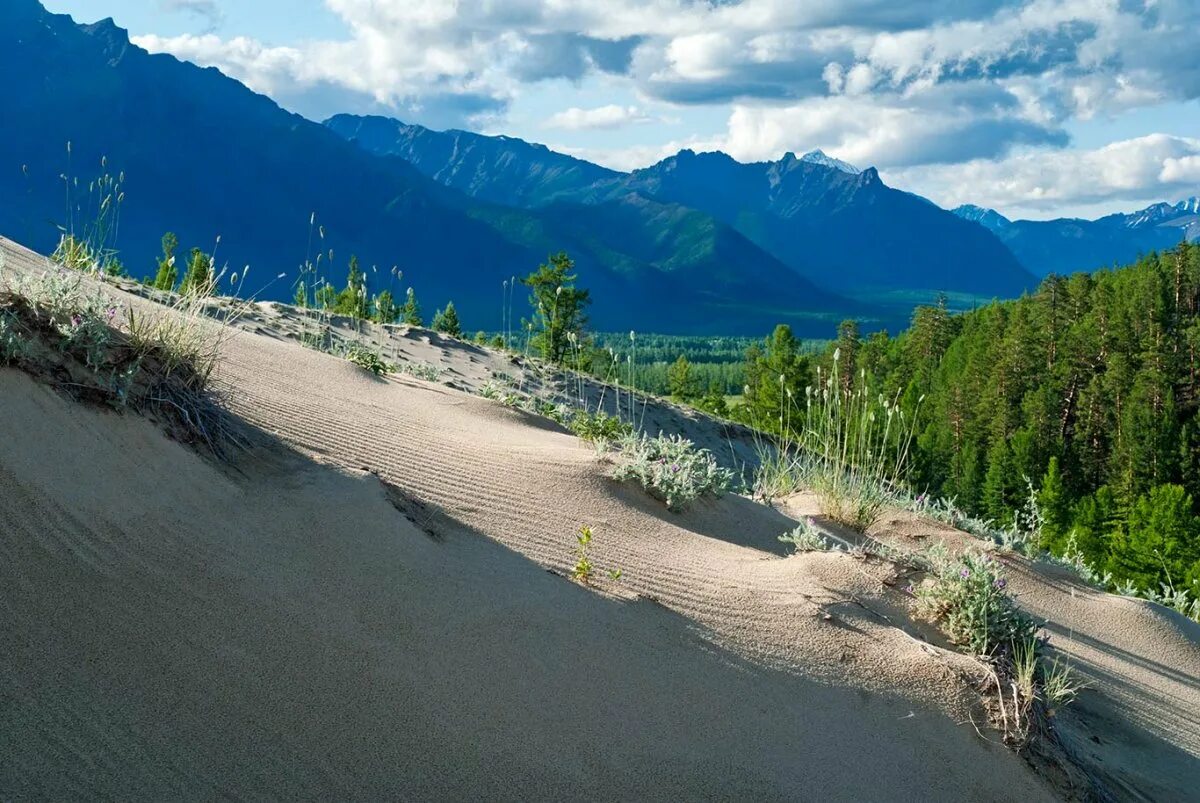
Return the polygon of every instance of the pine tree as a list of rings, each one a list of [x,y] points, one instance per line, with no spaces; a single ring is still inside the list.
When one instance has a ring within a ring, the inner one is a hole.
[[[1041,546],[1057,554],[1062,554],[1072,523],[1070,500],[1067,498],[1059,468],[1059,461],[1057,457],[1051,457],[1037,496],[1038,505],[1044,520],[1042,531],[1043,541]]]
[[[390,290],[382,290],[374,299],[373,307],[374,311],[373,320],[378,323],[390,324],[395,322],[399,313]]]
[[[405,325],[420,327],[424,325],[419,303],[416,298],[414,290],[411,287],[407,289],[406,301],[400,308],[400,319]]]
[[[687,401],[693,399],[699,394],[698,387],[698,382],[691,369],[691,365],[686,356],[681,354],[673,364],[668,367],[668,385],[671,396],[680,401]]]
[[[452,301],[449,301],[445,309],[436,311],[432,321],[432,328],[436,331],[455,337],[461,337],[461,325],[456,310]]]
[[[558,364],[563,363],[571,347],[571,335],[578,342],[582,337],[587,320],[584,309],[590,302],[590,293],[575,286],[578,274],[572,274],[574,264],[564,251],[550,257],[547,263],[539,265],[538,269],[521,280],[531,291],[529,300],[534,316],[534,324],[538,328],[533,342],[547,361]]]
[[[369,297],[366,276],[360,268],[358,258],[352,254],[350,258],[346,286],[337,296],[333,309],[336,314],[348,316],[360,320],[369,317]]]
[[[782,324],[776,327],[771,337],[765,341],[763,347],[755,346],[748,350],[745,369],[746,379],[744,403],[748,417],[753,425],[768,431],[794,433],[800,425],[806,388],[810,377],[808,358],[800,354],[800,345],[789,326]]]
[[[1161,583],[1182,583],[1200,557],[1200,543],[1197,539],[1198,528],[1191,497],[1182,486],[1167,484],[1158,486],[1137,499],[1130,511],[1126,529],[1115,534],[1112,540],[1109,568],[1118,582],[1131,581],[1139,588],[1157,590]]]
[[[152,284],[155,289],[169,291],[174,289],[177,281],[177,269],[175,263],[175,250],[178,245],[178,240],[175,234],[167,231],[163,236],[161,241],[163,254],[157,261],[157,271]]]
[[[987,515],[999,523],[1006,525],[1012,521],[1019,504],[1020,477],[1016,473],[1011,450],[1006,439],[999,437],[988,451],[988,466],[983,484],[982,502]]]
[[[179,293],[201,296],[212,294],[214,282],[212,258],[197,248],[192,248],[187,269],[179,288]]]

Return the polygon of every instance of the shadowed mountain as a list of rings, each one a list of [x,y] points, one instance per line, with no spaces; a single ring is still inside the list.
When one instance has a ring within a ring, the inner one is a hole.
[[[861,170],[815,151],[798,158],[790,153],[776,163],[743,164],[722,153],[682,152],[648,168],[624,175],[511,137],[491,137],[457,131],[438,132],[384,118],[341,115],[328,120],[325,125],[374,153],[402,156],[429,177],[479,198],[522,207],[543,207],[571,200],[590,206],[634,195],[700,211],[734,228],[762,249],[820,287],[866,299],[895,298],[902,309],[941,290],[984,297],[1017,295],[1036,283],[997,239],[915,195],[885,186],[874,169]]]
[[[579,221],[563,211],[528,211],[497,206],[485,192],[459,193],[453,181],[434,181],[401,156],[370,153],[325,127],[288,112],[216,70],[141,51],[110,19],[86,26],[47,11],[33,0],[10,0],[0,6],[0,70],[10,78],[4,95],[7,124],[0,133],[0,231],[43,251],[53,250],[62,226],[78,229],[96,212],[89,182],[103,171],[125,177],[117,245],[127,269],[136,277],[152,273],[161,234],[175,230],[182,245],[210,249],[220,234],[217,262],[253,266],[243,290],[286,300],[307,249],[335,255],[324,263],[327,280],[340,285],[351,252],[367,267],[372,292],[383,288],[391,266],[396,264],[430,311],[452,298],[470,329],[499,327],[502,280],[529,272],[549,253],[564,249],[576,260],[583,285],[593,290],[592,324],[604,328],[650,328],[664,332],[763,333],[780,320],[794,322],[809,336],[829,336],[830,321],[848,313],[872,317],[862,306],[822,292],[728,228],[701,215],[654,202],[600,205]],[[572,186],[577,181],[549,160],[538,184]],[[572,159],[573,169],[590,182],[610,173]],[[324,237],[309,233],[313,213]],[[467,179],[462,189],[478,189]]]
[[[1053,273],[1062,275],[1133,262],[1141,255],[1175,246],[1184,238],[1194,241],[1200,237],[1200,198],[1190,198],[1177,204],[1159,203],[1130,214],[1113,214],[1094,220],[1061,218],[1047,221],[1011,220],[993,210],[971,205],[960,206],[954,210],[955,214],[984,226],[1005,243],[1026,268],[1039,277]]]

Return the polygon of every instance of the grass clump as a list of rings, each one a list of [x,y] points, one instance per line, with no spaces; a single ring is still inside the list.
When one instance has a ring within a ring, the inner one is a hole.
[[[633,426],[629,423],[616,416],[609,415],[599,410],[593,413],[583,410],[577,410],[570,418],[568,425],[572,432],[582,439],[592,443],[611,443],[633,435]]]
[[[217,402],[210,383],[226,329],[209,320],[185,300],[175,309],[150,314],[123,308],[80,274],[57,266],[36,277],[25,278],[0,290],[0,363],[11,365],[46,381],[78,399],[103,404],[117,410],[132,409],[162,423],[170,434],[185,442],[205,445],[215,454],[224,457],[229,446],[238,442],[230,419]]]
[[[379,353],[358,342],[351,342],[346,347],[343,354],[344,358],[377,377],[390,373],[394,370],[393,366],[382,359]]]
[[[697,448],[692,442],[679,436],[650,436],[629,434],[619,439],[617,453],[618,465],[612,474],[613,478],[620,481],[632,479],[637,481],[655,498],[664,502],[670,510],[678,512],[691,502],[702,496],[719,496],[730,488],[734,473],[721,467],[709,451]]]
[[[860,372],[857,382],[845,382],[839,372],[840,353],[835,349],[831,370],[826,375],[818,368],[816,385],[807,387],[803,411],[781,379],[779,394],[784,400],[777,429],[781,434],[779,444],[760,446],[760,468],[756,477],[756,492],[767,500],[809,487],[819,496],[823,516],[862,533],[878,520],[885,506],[894,500],[902,488],[915,435],[915,412],[904,411],[898,399],[872,393],[867,386],[865,372]]]

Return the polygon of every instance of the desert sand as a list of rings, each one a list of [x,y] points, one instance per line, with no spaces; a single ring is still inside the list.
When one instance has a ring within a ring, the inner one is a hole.
[[[491,377],[526,369],[502,354],[416,329],[381,332],[398,358],[440,366],[439,382],[398,375],[377,379],[347,361],[299,346],[284,307],[261,304],[226,345],[218,377],[227,404],[251,436],[252,447],[225,465],[167,439],[151,421],[80,405],[13,369],[0,369],[0,720],[0,797],[490,799],[1037,800],[1088,793],[1003,747],[988,727],[973,684],[980,669],[913,621],[889,564],[833,552],[787,556],[777,539],[804,511],[804,499],[776,510],[732,494],[673,515],[635,486],[614,483],[594,449],[548,421],[469,393]],[[1055,644],[1094,684],[1063,720],[1068,748],[1117,797],[1185,801],[1200,787],[1200,635],[1195,624],[1153,605],[1094,592],[1034,564],[1013,561],[1018,600],[1048,622]],[[737,463],[748,447],[717,422],[656,402],[646,402],[647,429],[673,425]],[[580,525],[593,526],[600,579],[588,588],[566,578]],[[875,536],[882,539],[969,538],[897,512]],[[43,271],[45,259],[1,240],[6,272]],[[125,304],[147,303],[111,288]]]

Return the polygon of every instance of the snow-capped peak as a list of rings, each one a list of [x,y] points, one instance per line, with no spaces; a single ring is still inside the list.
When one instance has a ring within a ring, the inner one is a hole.
[[[862,172],[858,167],[841,160],[829,156],[819,149],[815,149],[806,153],[800,157],[800,161],[817,164],[833,168],[851,174],[858,174]]]

